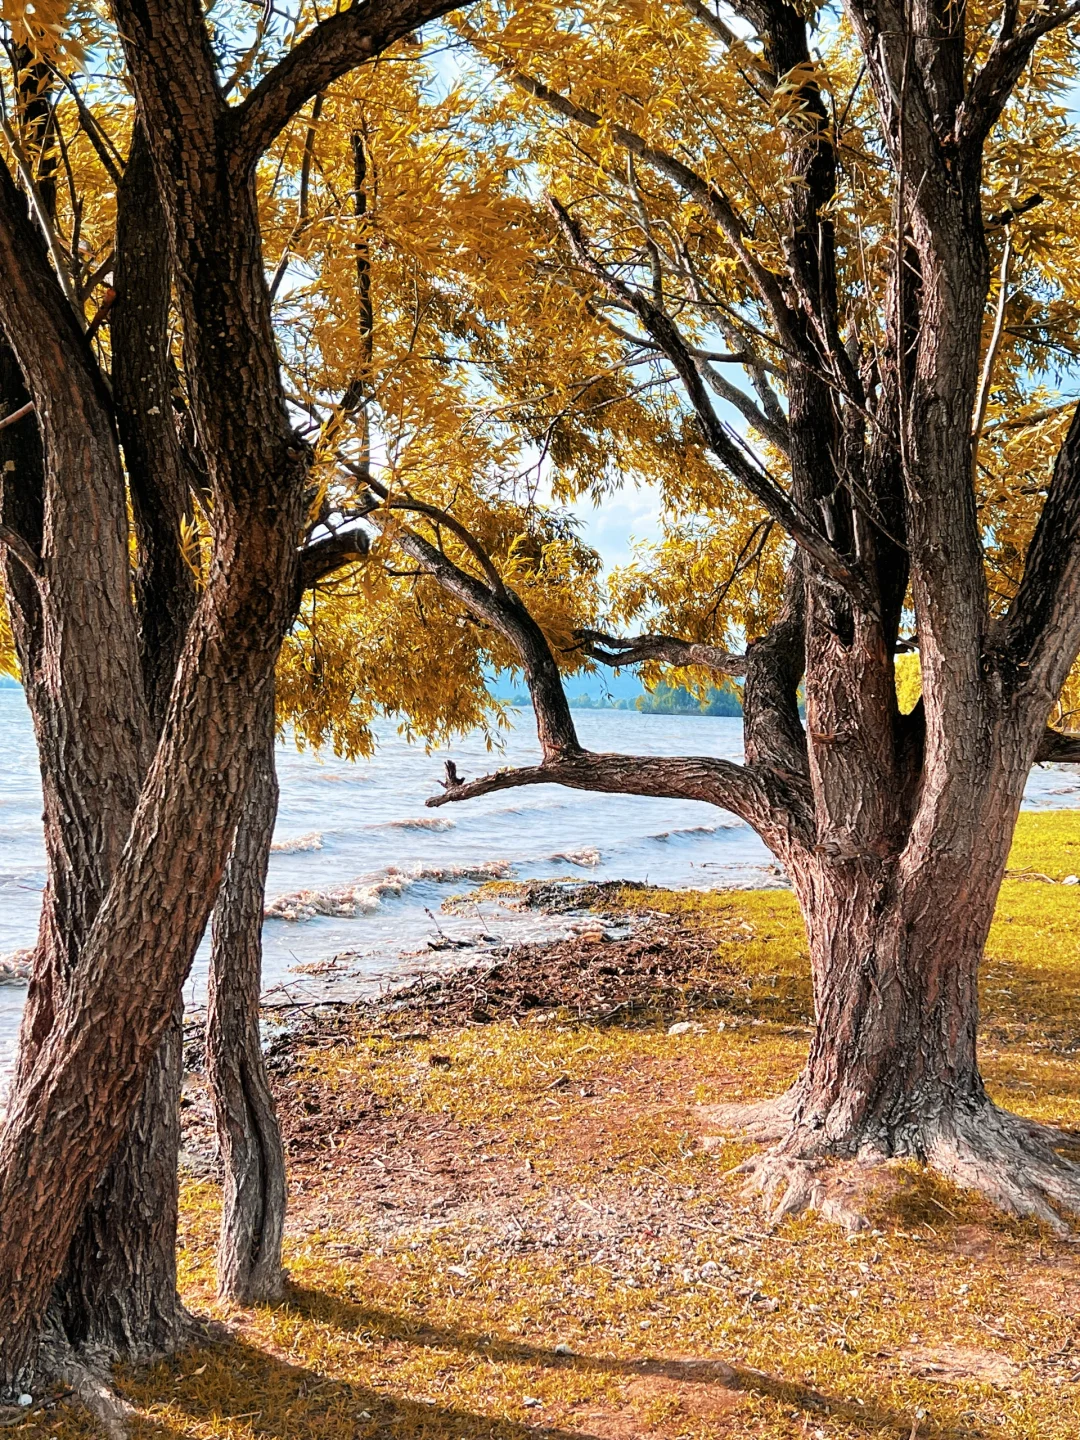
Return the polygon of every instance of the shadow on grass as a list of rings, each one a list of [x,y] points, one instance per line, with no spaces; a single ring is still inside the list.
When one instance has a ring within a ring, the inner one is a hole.
[[[124,1388],[128,1398],[145,1409],[167,1404],[219,1434],[224,1423],[244,1421],[245,1431],[258,1438],[306,1436],[314,1440],[393,1436],[419,1440],[468,1440],[482,1436],[497,1440],[520,1440],[541,1435],[557,1440],[596,1440],[593,1432],[478,1414],[430,1403],[399,1398],[288,1363],[234,1336],[184,1357],[183,1366],[159,1366]],[[491,1335],[436,1326],[315,1290],[292,1287],[279,1309],[352,1335],[360,1343],[395,1342],[478,1357],[490,1363],[524,1364],[566,1371],[710,1386],[729,1392],[758,1394],[809,1417],[840,1419],[865,1434],[931,1437],[941,1440],[980,1440],[982,1429],[944,1427],[868,1403],[858,1404],[773,1375],[716,1360],[644,1358],[637,1360],[569,1353]],[[142,1421],[141,1436],[180,1437],[172,1416],[163,1414],[160,1422]]]

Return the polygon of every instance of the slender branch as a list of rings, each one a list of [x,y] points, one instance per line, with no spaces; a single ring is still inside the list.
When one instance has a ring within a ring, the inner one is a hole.
[[[24,567],[34,579],[40,579],[42,574],[41,561],[24,537],[6,525],[0,524],[0,545],[6,548]],[[34,407],[25,406],[6,421],[8,423]]]
[[[768,308],[786,345],[800,354],[804,349],[792,311],[775,276],[754,255],[748,245],[750,238],[747,228],[722,190],[704,179],[676,156],[650,145],[636,132],[616,123],[610,125],[607,132],[613,141],[636,157],[644,160],[673,182],[708,211],[727,239],[749,279]],[[556,113],[588,129],[597,130],[605,124],[600,114],[577,104],[533,77],[515,69],[508,62],[489,56],[512,85],[536,99]],[[463,24],[462,31],[474,47],[487,54],[480,34]]]
[[[48,206],[44,203],[31,166],[19,141],[7,117],[0,111],[0,128],[15,158],[20,176],[31,198],[38,223],[46,241],[59,283],[81,328],[85,329],[85,317],[77,296],[66,256],[49,213]]]
[[[1009,272],[1012,255],[1012,236],[1011,231],[1006,234],[1000,269],[998,301],[993,329],[988,346],[980,379],[972,425],[972,457],[973,475],[977,478],[979,444],[983,430],[996,362],[1004,332],[1004,326],[1008,297]]]
[[[835,584],[848,593],[865,612],[874,613],[874,601],[862,579],[764,470],[753,464],[726,431],[709,400],[697,362],[689,352],[679,330],[669,316],[608,271],[591,253],[580,228],[559,201],[548,195],[548,205],[582,268],[629,306],[669,360],[683,384],[713,452],[747,490],[788,533]]]
[[[1019,29],[1015,29],[1016,5],[1010,0],[1001,29],[982,68],[974,77],[957,115],[956,132],[959,143],[970,150],[981,146],[1000,116],[1012,91],[1028,63],[1039,40],[1053,31],[1069,24],[1080,15],[1080,0],[1058,10],[1036,11]]]
[[[35,407],[33,401],[29,401],[11,413],[0,419],[0,430],[4,429],[12,425],[34,411]]]
[[[727,49],[739,51],[747,56],[751,67],[759,79],[766,83],[770,91],[776,82],[776,77],[770,69],[722,19],[699,0],[682,0],[683,7],[706,27],[714,37],[723,43]]]
[[[417,30],[420,26],[459,7],[461,0],[356,0],[351,5],[317,24],[268,73],[231,114],[234,137],[233,161],[244,171],[251,168],[280,131],[307,101],[351,70],[374,59],[396,41]]]
[[[510,597],[498,570],[486,550],[469,530],[446,510],[415,498],[407,493],[393,497],[385,486],[367,475],[364,482],[384,503],[385,508],[408,511],[423,515],[449,530],[464,544],[479,563],[488,581],[493,594],[504,600]]]
[[[628,638],[616,637],[605,632],[589,629],[578,629],[574,637],[582,641],[585,652],[593,659],[615,668],[649,662],[657,662],[676,667],[700,666],[731,677],[745,674],[747,659],[745,655],[729,652],[718,647],[659,634],[645,634]]]

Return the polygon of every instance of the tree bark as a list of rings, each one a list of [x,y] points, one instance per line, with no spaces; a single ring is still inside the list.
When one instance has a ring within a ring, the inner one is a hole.
[[[273,697],[263,703],[249,790],[214,913],[206,1031],[206,1063],[214,1104],[219,1148],[224,1170],[223,1208],[217,1261],[218,1287],[221,1296],[245,1305],[273,1300],[281,1294],[283,1283],[281,1254],[286,1198],[284,1149],[260,1044],[261,940],[267,868],[278,802]]]

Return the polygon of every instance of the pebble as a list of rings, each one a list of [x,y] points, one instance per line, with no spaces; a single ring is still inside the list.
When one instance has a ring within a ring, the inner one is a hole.
[[[571,1346],[565,1342],[560,1342],[555,1347],[554,1353],[557,1355],[568,1356],[573,1353]]]
[[[692,1032],[694,1028],[693,1023],[688,1021],[674,1023],[668,1027],[667,1034],[671,1036],[683,1035]]]
[[[541,1400],[535,1397],[527,1396],[523,1396],[522,1401],[523,1405],[529,1408],[534,1408],[538,1407],[542,1404]]]
[[[33,1398],[31,1394],[27,1393],[23,1393],[18,1396],[18,1405],[25,1408],[31,1406],[33,1403]]]

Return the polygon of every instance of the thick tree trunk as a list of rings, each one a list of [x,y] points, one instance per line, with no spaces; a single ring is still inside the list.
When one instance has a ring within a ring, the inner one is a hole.
[[[219,1294],[244,1305],[272,1300],[281,1294],[283,1279],[281,1253],[286,1197],[284,1150],[260,1045],[261,941],[266,875],[278,800],[274,750],[275,735],[273,701],[270,695],[265,703],[249,790],[214,913],[206,1034],[207,1071],[214,1102],[219,1147],[224,1170],[223,1209],[217,1262]]]
[[[953,1113],[972,1112],[987,1104],[976,1058],[978,969],[997,894],[997,856],[1001,835],[985,835],[978,841],[984,854],[970,856],[970,872],[986,877],[967,891],[960,906],[950,904],[949,886],[931,870],[906,881],[898,860],[827,860],[812,866],[811,885],[796,882],[809,936],[815,1000],[815,1032],[806,1066],[794,1092],[793,1126],[784,1147],[802,1153],[907,1155],[925,1157],[930,1137]],[[1001,817],[1000,834],[1010,831],[1009,817]]]
[[[178,1006],[155,1056],[139,1102],[129,1122],[122,1146],[95,1190],[70,1247],[66,1269],[54,1292],[49,1315],[60,1322],[67,1342],[134,1361],[146,1361],[173,1349],[184,1333],[187,1316],[176,1290],[176,1237],[178,1206],[179,1096],[182,1074],[182,1007]]]

